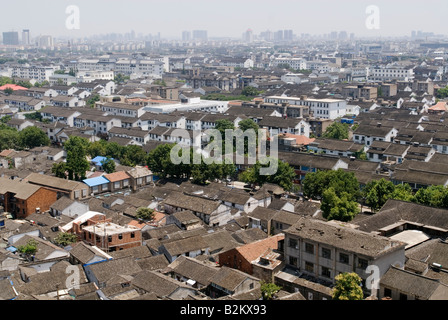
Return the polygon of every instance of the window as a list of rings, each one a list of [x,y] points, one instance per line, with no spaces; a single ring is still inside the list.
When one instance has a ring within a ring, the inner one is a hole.
[[[289,256],[289,264],[295,266],[297,266],[297,258],[295,257]]]
[[[366,269],[368,265],[368,261],[365,259],[358,258],[358,263],[357,267],[362,269]]]
[[[108,238],[108,242],[112,242],[112,236],[109,235]]]
[[[135,234],[133,231],[130,236],[131,238],[135,238]]]
[[[399,298],[399,300],[407,300],[407,295],[402,293],[400,293]]]
[[[326,267],[322,267],[321,275],[328,278],[331,278],[331,273],[330,269]]]
[[[305,243],[305,252],[312,254],[314,254],[314,245],[309,243]]]
[[[293,248],[298,249],[298,243],[296,239],[289,239],[289,247]]]
[[[121,234],[119,234],[118,237],[119,240],[122,240],[123,239],[123,235]]]
[[[307,262],[306,260],[305,265],[305,271],[312,273],[314,272],[314,264],[310,262]]]
[[[349,256],[347,254],[341,253],[339,255],[339,261],[340,263],[349,264]]]
[[[327,259],[331,259],[331,250],[327,248],[322,248],[322,257]]]
[[[392,295],[392,293],[391,289],[387,288],[384,288],[384,297],[391,297]]]

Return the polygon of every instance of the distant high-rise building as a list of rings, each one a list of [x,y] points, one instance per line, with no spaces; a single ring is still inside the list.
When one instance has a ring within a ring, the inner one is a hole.
[[[19,45],[19,39],[18,32],[17,32],[11,31],[13,32],[3,32],[3,44],[6,45]]]
[[[191,32],[189,31],[183,31],[182,34],[182,41],[190,41],[191,39]]]
[[[336,40],[338,37],[338,32],[336,31],[334,31],[330,33],[329,38],[333,40]]]
[[[30,45],[31,41],[30,43],[30,31],[28,29],[24,29],[22,32],[22,44],[25,45]]]
[[[287,41],[292,41],[293,39],[293,30],[284,30],[283,37],[284,35],[284,40]]]
[[[253,42],[254,38],[253,31],[252,29],[248,29],[243,35],[243,41],[245,42],[249,42],[247,43]]]
[[[200,40],[207,41],[208,39],[207,31],[205,30],[193,30],[193,39],[196,40]]]
[[[348,35],[346,31],[340,31],[338,36],[339,40],[344,40],[348,39]]]
[[[277,41],[282,41],[284,36],[283,31],[284,30],[280,30],[274,33],[274,40]]]
[[[54,46],[54,41],[52,36],[48,35],[42,35],[44,36],[40,36],[39,41],[39,47],[41,47],[50,48]]]

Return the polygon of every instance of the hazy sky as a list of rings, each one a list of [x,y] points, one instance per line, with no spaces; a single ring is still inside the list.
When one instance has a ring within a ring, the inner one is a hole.
[[[162,1],[146,0],[22,0],[3,2],[0,7],[0,32],[15,30],[21,33],[21,29],[30,29],[32,37],[45,34],[56,36],[82,37],[95,34],[135,32],[145,34],[161,33],[162,37],[181,37],[182,30],[206,29],[210,37],[240,37],[243,32],[250,28],[257,34],[266,30],[292,29],[296,34],[306,33],[320,34],[343,30],[361,36],[393,36],[410,35],[412,30],[421,30],[425,32],[447,33],[446,18],[448,11],[448,0],[407,1],[403,0],[310,0],[306,1],[300,0],[166,0]],[[70,30],[66,28],[66,21],[69,16],[66,12],[68,5],[75,5],[79,8],[80,18],[80,30]],[[365,22],[369,15],[365,10],[370,4],[379,7],[380,26],[378,30],[369,30],[366,26]]]

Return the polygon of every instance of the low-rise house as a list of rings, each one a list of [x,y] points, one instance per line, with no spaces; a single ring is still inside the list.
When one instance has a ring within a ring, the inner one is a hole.
[[[57,217],[63,215],[73,218],[75,218],[89,211],[89,205],[81,202],[77,201],[71,199],[66,196],[62,196],[50,206],[50,213],[53,217]]]
[[[193,258],[200,255],[209,255],[209,245],[205,242],[201,236],[193,236],[187,238],[176,240],[170,241],[166,241],[162,243],[158,250],[160,253],[165,255],[167,259],[170,263],[174,261],[179,257],[183,255]]]
[[[207,295],[214,299],[220,298],[221,297],[237,295],[251,291],[256,289],[260,287],[260,279],[257,278],[235,269],[224,266],[219,269],[219,270],[215,275],[212,280],[207,290],[208,294]]]
[[[103,176],[99,176],[97,177],[85,179],[83,181],[84,184],[88,186],[91,193],[91,194],[95,195],[101,193],[109,192],[110,190],[110,181],[108,180]]]
[[[77,116],[81,115],[81,111],[80,113],[79,110],[75,110],[57,106],[47,106],[41,110],[42,119],[47,119],[51,122],[58,122],[63,123],[70,127],[74,127],[74,120]]]
[[[82,107],[86,105],[86,103],[84,100],[80,100],[78,97],[74,96],[70,96],[58,95],[58,96],[51,98],[50,99],[49,103],[51,106],[58,107],[71,108],[78,107]]]
[[[284,239],[284,235],[281,234],[240,246],[230,250],[223,252],[219,254],[219,263],[221,266],[225,266],[236,269],[251,275],[253,274],[253,266],[252,262],[258,259],[262,255],[269,249],[278,250],[278,243]]]
[[[15,95],[11,95],[4,98],[4,103],[6,103],[11,108],[18,108],[20,112],[21,111],[38,111],[42,109],[45,105],[45,101],[40,99],[35,98],[26,96]]]
[[[301,135],[308,137],[310,136],[311,128],[309,123],[303,119],[297,118],[298,119],[291,118],[275,117],[277,116],[272,117],[268,116],[263,118],[258,124],[260,128],[264,128],[268,130],[270,137],[280,134],[288,133],[292,134]]]
[[[219,198],[225,205],[243,212],[247,213],[252,212],[256,208],[259,203],[260,202],[250,194],[245,191],[237,189],[230,189],[222,193]]]
[[[131,281],[131,285],[137,289],[142,294],[154,293],[159,299],[180,300],[195,298],[205,299],[205,296],[191,286],[183,283],[161,273],[153,271],[145,270],[136,275]]]
[[[83,242],[77,242],[72,248],[69,252],[70,256],[70,262],[74,265],[79,264],[84,265],[82,266],[107,261],[114,258],[102,250],[95,246],[88,245]]]
[[[392,162],[398,164],[402,163],[410,147],[409,145],[400,144],[396,143],[380,141],[374,141],[368,149],[366,153],[369,161],[379,162],[386,161]]]
[[[249,219],[249,223],[248,227],[251,228],[257,228],[270,235],[272,231],[272,220],[278,212],[279,211],[263,207],[257,207],[257,208],[253,210],[250,214],[248,214]]]
[[[32,126],[34,126],[34,123],[30,121],[25,119],[13,118],[6,123],[6,125],[19,131],[21,131],[26,128]]]
[[[31,261],[44,261],[63,260],[69,258],[69,252],[62,248],[55,245],[49,241],[47,241],[37,236],[25,235],[13,243],[13,246],[18,249],[21,246],[25,246],[31,241],[37,242],[37,250],[32,256]]]
[[[379,283],[380,289],[378,298],[390,298],[393,300],[448,300],[448,285],[437,279],[434,279],[392,266],[381,278]]]
[[[125,172],[130,176],[130,180],[131,188],[135,191],[142,187],[149,185],[153,183],[153,174],[149,168],[141,166],[137,166]]]
[[[114,192],[125,189],[130,188],[130,177],[126,172],[122,171],[117,171],[119,172],[116,172],[104,175],[104,179],[105,177],[110,183],[110,192]]]
[[[145,113],[144,106],[137,105],[125,103],[120,103],[116,102],[112,103],[107,102],[105,103],[97,103],[96,106],[101,110],[108,113],[110,115],[130,117],[139,118]]]
[[[189,210],[185,211],[182,211],[176,212],[167,216],[166,221],[166,225],[174,224],[178,226],[180,229],[185,230],[191,230],[202,226],[202,220],[195,215]]]
[[[173,192],[162,202],[166,213],[170,214],[179,211],[190,210],[202,220],[206,224],[210,226],[217,226],[226,224],[230,220],[235,217],[231,215],[231,208],[223,204],[218,200],[209,199],[194,195],[190,195],[178,192]]]
[[[28,275],[26,275],[26,282],[19,283],[15,288],[21,295],[29,296],[41,300],[72,300],[68,292],[72,288],[73,284],[69,281],[67,281],[67,270],[71,270],[71,273],[75,273],[79,275],[79,285],[85,285],[88,281],[84,272],[81,266],[72,266],[69,262],[63,261],[53,265],[49,271],[45,272],[39,272],[35,271]],[[25,275],[22,271],[22,277]]]
[[[85,273],[88,280],[96,284],[98,288],[102,289],[107,287],[108,285],[113,284],[117,276],[130,276],[135,275],[142,271],[142,269],[135,260],[134,258],[130,257],[127,257],[119,259],[113,259],[105,261],[84,266]]]
[[[181,256],[173,262],[169,264],[166,268],[163,273],[170,276],[175,279],[192,287],[199,290],[203,289],[210,285],[211,282],[216,273],[219,271],[219,267],[215,264],[210,263],[206,261],[200,261],[191,257]]]
[[[303,180],[307,173],[315,172],[318,170],[330,170],[347,169],[350,161],[341,159],[338,157],[324,155],[320,155],[304,153],[297,153],[279,152],[277,157],[281,160],[286,162],[295,169],[296,173],[296,180],[293,182],[300,184]]]
[[[47,175],[32,173],[25,178],[25,180],[32,184],[48,188],[48,189],[53,190],[58,193],[58,198],[64,195],[68,196],[71,200],[79,200],[86,199],[90,197],[89,190],[88,186],[81,182],[72,181]]]
[[[366,149],[364,144],[359,144],[352,141],[348,141],[333,139],[316,139],[308,144],[308,150],[312,150],[316,153],[320,153],[342,157],[355,157],[360,154]]]
[[[392,127],[387,127],[380,124],[376,126],[368,125],[364,125],[362,122],[357,129],[353,133],[353,140],[355,143],[364,144],[368,147],[374,142],[372,141],[378,141],[393,142],[398,133],[398,130]]]
[[[140,128],[128,128],[116,127],[112,127],[107,132],[110,137],[118,137],[132,139],[140,145],[143,145],[147,143],[150,139],[150,133],[147,131],[143,130]]]

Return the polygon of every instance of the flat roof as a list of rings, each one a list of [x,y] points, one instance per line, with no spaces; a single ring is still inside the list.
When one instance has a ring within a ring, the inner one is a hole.
[[[91,178],[83,180],[84,183],[90,187],[95,186],[101,185],[103,184],[107,184],[110,182],[105,177],[101,176],[99,177]]]
[[[82,228],[82,229],[100,236],[104,236],[123,233],[126,232],[131,232],[137,231],[141,230],[133,226],[127,225],[129,226],[122,226],[114,223],[108,222],[104,222]]]

